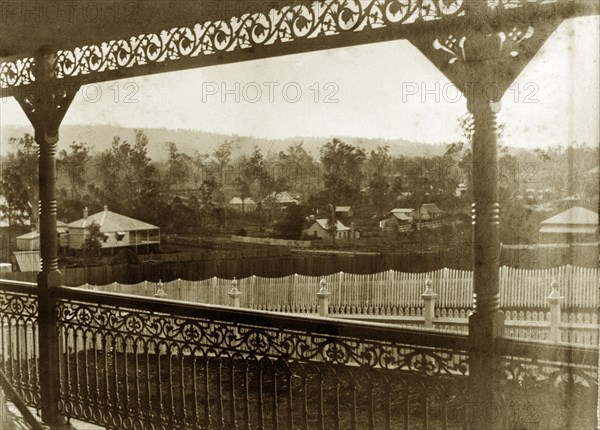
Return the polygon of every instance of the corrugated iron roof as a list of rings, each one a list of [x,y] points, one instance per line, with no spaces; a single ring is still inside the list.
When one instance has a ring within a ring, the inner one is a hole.
[[[32,231],[19,236],[18,235],[16,239],[34,239],[40,236],[40,233],[37,231]]]
[[[327,219],[316,219],[315,222],[317,222],[323,229],[328,230],[329,226],[329,220]],[[338,220],[336,220],[336,231],[348,231],[351,229],[350,228],[344,225]]]
[[[393,212],[392,215],[399,220],[404,221],[412,221],[413,217],[404,212]]]
[[[283,192],[274,192],[270,194],[269,198],[271,198],[275,200],[277,204],[288,204],[290,203],[299,204],[299,201],[293,197],[290,193],[286,191],[281,191]]]
[[[90,226],[94,222],[100,226],[100,232],[134,231],[137,230],[147,230],[160,229],[157,226],[122,215],[108,210],[105,210],[78,220],[68,224],[68,228],[85,228]]]
[[[349,212],[351,210],[351,206],[336,206],[335,208],[335,212]]]
[[[234,197],[230,200],[229,204],[234,205],[242,205],[242,199],[239,197]],[[244,199],[244,205],[254,205],[257,203],[251,198],[248,197]]]
[[[591,225],[598,226],[598,213],[586,208],[575,206],[543,221],[542,224],[565,225]]]
[[[391,213],[411,213],[415,210],[411,208],[396,208],[391,211]]]
[[[40,236],[40,232],[36,230],[32,231],[24,234],[17,237],[17,239],[34,239]],[[61,221],[57,221],[57,233],[61,234],[63,233],[67,233],[68,231],[68,225],[65,223]]]
[[[539,232],[542,233],[565,234],[595,234],[597,231],[597,227],[589,225],[545,225],[540,228]]]
[[[424,204],[422,205],[422,209],[424,209],[428,211],[429,212],[436,213],[440,213],[442,212],[440,208],[438,208],[436,204],[432,203],[427,203],[429,204]]]

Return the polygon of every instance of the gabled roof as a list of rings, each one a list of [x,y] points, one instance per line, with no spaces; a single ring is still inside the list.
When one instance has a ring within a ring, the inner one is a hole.
[[[87,228],[94,222],[100,226],[100,232],[112,232],[160,229],[157,226],[141,221],[110,211],[106,209],[105,210],[73,222],[68,225],[69,228]]]
[[[274,192],[270,194],[268,198],[274,199],[276,203],[281,204],[287,204],[291,203],[295,204],[299,204],[299,201],[293,197],[290,193],[286,191],[281,191],[283,192]]]
[[[597,231],[597,227],[589,225],[579,225],[545,225],[540,228],[539,232],[542,233],[565,234],[595,234]]]
[[[234,197],[230,200],[229,204],[234,205],[242,205],[242,199],[239,197]],[[247,196],[244,200],[243,204],[246,205],[256,205],[256,203],[252,198],[248,197]]]
[[[17,239],[27,239],[32,240],[37,238],[40,236],[40,232],[36,230],[32,231],[24,234],[17,237]],[[68,227],[66,223],[59,221],[57,221],[57,230],[56,228],[58,234],[68,233]]]
[[[26,233],[17,237],[16,239],[34,239],[40,236],[40,233],[37,231],[33,231]]]
[[[399,220],[404,221],[412,221],[413,218],[412,215],[408,214],[405,212],[394,212],[393,211],[392,216]]]
[[[326,219],[316,219],[314,222],[318,223],[320,227],[321,227],[326,230],[328,230],[328,228],[329,220],[325,218]],[[350,228],[344,225],[338,220],[336,220],[336,231],[348,231],[351,229]]]
[[[441,213],[442,211],[433,203],[426,203],[428,204],[423,204],[421,209],[423,210],[424,209],[431,213]]]
[[[351,210],[351,206],[336,206],[335,208],[335,212],[349,212]]]
[[[542,224],[567,225],[588,225],[598,226],[598,213],[594,211],[581,207],[576,206],[547,219],[541,222]]]

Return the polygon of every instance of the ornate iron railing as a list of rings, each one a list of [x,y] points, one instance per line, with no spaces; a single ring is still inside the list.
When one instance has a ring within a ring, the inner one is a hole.
[[[36,289],[32,284],[13,281],[2,281],[0,289],[0,365],[8,383],[13,387],[18,395],[30,406],[39,407],[40,403],[38,336],[38,327],[37,320],[38,316],[37,295]]]
[[[404,330],[381,326],[279,315],[255,311],[240,311],[229,308],[205,306],[63,289],[59,301],[59,328],[62,340],[61,369],[61,410],[67,415],[112,428],[208,428],[386,428],[417,425],[423,428],[435,428],[451,422],[464,425],[467,415],[464,402],[468,358],[466,337]]]
[[[464,428],[473,413],[480,413],[469,393],[469,342],[466,336],[396,328],[390,326],[305,317],[59,288],[57,313],[60,338],[60,411],[66,416],[117,429],[148,428],[284,428],[319,429]],[[502,361],[503,381],[500,391],[502,413],[488,415],[493,419],[506,419],[512,428],[593,428],[596,424],[598,350],[503,340],[497,343],[497,353]],[[26,284],[2,281],[0,288],[0,311],[3,344],[1,366],[13,386],[30,406],[39,406],[36,312],[36,289]]]
[[[560,429],[588,429],[597,428],[598,382],[598,348],[589,348],[569,347],[512,340],[501,340],[498,344],[498,351],[502,359],[502,367],[504,374],[503,382],[500,391],[503,397],[504,406],[511,428]]]

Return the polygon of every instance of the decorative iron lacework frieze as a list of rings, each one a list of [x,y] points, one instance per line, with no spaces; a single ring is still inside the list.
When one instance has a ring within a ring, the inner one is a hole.
[[[462,376],[468,374],[467,352],[440,347],[431,347],[407,344],[394,340],[385,341],[346,336],[337,336],[322,333],[237,323],[233,321],[214,320],[197,317],[187,317],[166,313],[158,313],[97,304],[60,300],[58,310],[59,314],[58,325],[67,332],[85,332],[95,338],[109,335],[123,341],[127,338],[138,344],[169,345],[168,348],[183,349],[193,354],[203,354],[207,353],[236,355],[248,357],[266,357],[301,362],[319,362],[388,370],[397,369],[428,375]]]
[[[400,24],[408,24],[420,21],[438,20],[450,16],[457,16],[464,13],[465,0],[327,0],[307,4],[287,5],[266,13],[247,13],[227,20],[199,23],[193,26],[167,29],[157,33],[135,35],[128,39],[115,40],[57,51],[56,78],[72,77],[114,70],[201,56],[320,37],[337,35],[347,32],[357,32]],[[34,61],[31,57],[0,63],[0,88],[6,88],[30,84],[35,80],[32,69]]]
[[[598,397],[598,367],[593,365],[557,362],[516,357],[502,357],[503,377],[499,393],[503,395],[508,418],[515,427],[532,428],[597,428],[596,408]]]
[[[154,33],[135,35],[127,39],[112,40],[57,51],[56,78],[83,77],[99,73],[228,52],[322,37],[333,36],[425,21],[441,20],[448,17],[465,16],[465,0],[322,0],[311,3],[289,4],[265,13],[252,11],[226,20],[210,21],[189,26],[173,28]],[[5,59],[0,65],[0,88],[5,89],[32,84],[35,80],[33,68],[35,60],[31,57]],[[538,7],[547,7],[560,4],[562,0],[487,0],[491,19],[499,11],[523,9],[533,10]],[[446,44],[440,40],[440,46]]]
[[[508,31],[502,31],[497,33],[498,37],[501,42],[501,55],[505,56],[516,57],[523,54],[524,47],[522,43],[534,36],[534,27],[528,26],[523,29],[514,27]],[[436,38],[433,42],[433,48],[444,52],[448,55],[447,60],[447,64],[452,64],[458,61],[464,61],[466,56],[464,45],[467,39],[467,35],[459,36],[450,34],[442,38]]]
[[[0,316],[7,316],[16,317],[17,320],[27,320],[32,321],[37,320],[38,312],[37,299],[37,295],[30,294],[25,292],[16,292],[0,290]]]
[[[598,385],[598,367],[593,365],[573,364],[558,362],[554,362],[543,360],[535,360],[518,357],[503,357],[504,369],[506,381],[512,382],[522,386],[532,383],[541,383],[546,382],[552,385],[556,385],[564,383],[574,384],[597,391]]]

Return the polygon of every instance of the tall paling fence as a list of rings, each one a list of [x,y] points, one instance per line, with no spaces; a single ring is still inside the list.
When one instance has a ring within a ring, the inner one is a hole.
[[[117,264],[113,265],[61,268],[64,285],[77,286],[85,283],[104,284],[115,282],[131,284],[148,280],[153,281],[183,279],[198,280],[216,276],[221,278],[244,277],[250,276],[277,277],[288,276],[295,273],[311,276],[341,272],[367,274],[389,270],[408,272],[432,272],[444,267],[469,271],[472,267],[472,250],[470,246],[461,246],[456,249],[432,251],[388,252],[365,252],[325,250],[303,250],[281,251],[279,247],[271,251],[255,250],[243,250],[240,256],[233,257],[226,253],[213,253],[209,259],[185,261],[189,258],[198,258],[203,251],[188,257],[184,253],[173,260],[165,254],[151,256],[152,260],[166,258],[171,261],[145,261],[140,264]],[[598,268],[598,247],[574,244],[567,247],[528,246],[517,248],[502,248],[500,259],[502,265],[524,269],[549,269],[565,264],[572,264],[578,267]],[[36,282],[37,272],[14,272],[2,274],[4,279],[32,282]],[[559,253],[557,258],[551,257],[551,253]]]
[[[316,276],[295,275],[273,278],[251,276],[236,280],[237,286],[241,293],[240,302],[242,308],[298,313],[317,311],[317,296],[320,280],[324,278],[331,295],[329,299],[329,312],[335,314],[401,316],[422,316],[423,301],[422,296],[427,279],[431,279],[433,291],[437,294],[435,310],[436,316],[446,318],[466,318],[472,306],[472,272],[445,268],[433,272],[417,273],[396,272],[392,270],[371,274],[335,273],[322,277]],[[552,280],[556,280],[559,292],[563,296],[561,317],[565,323],[597,323],[597,312],[599,277],[599,269],[567,266],[550,269],[533,270],[504,267],[499,268],[500,282],[500,304],[508,320],[545,321],[550,320],[547,298],[551,291]],[[214,277],[200,281],[177,280],[166,282],[143,282],[129,285],[116,283],[105,285],[84,284],[83,288],[145,296],[153,296],[160,288],[169,299],[209,304],[229,305],[231,300],[228,294],[232,287],[232,280]]]
[[[59,287],[55,293],[57,302],[60,391],[59,408],[62,415],[114,429],[163,428],[195,429],[242,428],[362,429],[367,428],[466,428],[470,415],[485,412],[476,409],[469,387],[469,338],[464,336],[364,323],[179,302]],[[502,340],[497,345],[504,378],[498,388],[505,400],[497,416],[505,418],[510,428],[593,428],[597,426],[596,407],[598,392],[598,350]],[[30,406],[39,406],[37,331],[27,334],[27,328],[36,322],[37,287],[1,281],[0,286],[0,315],[4,349],[0,367]]]

